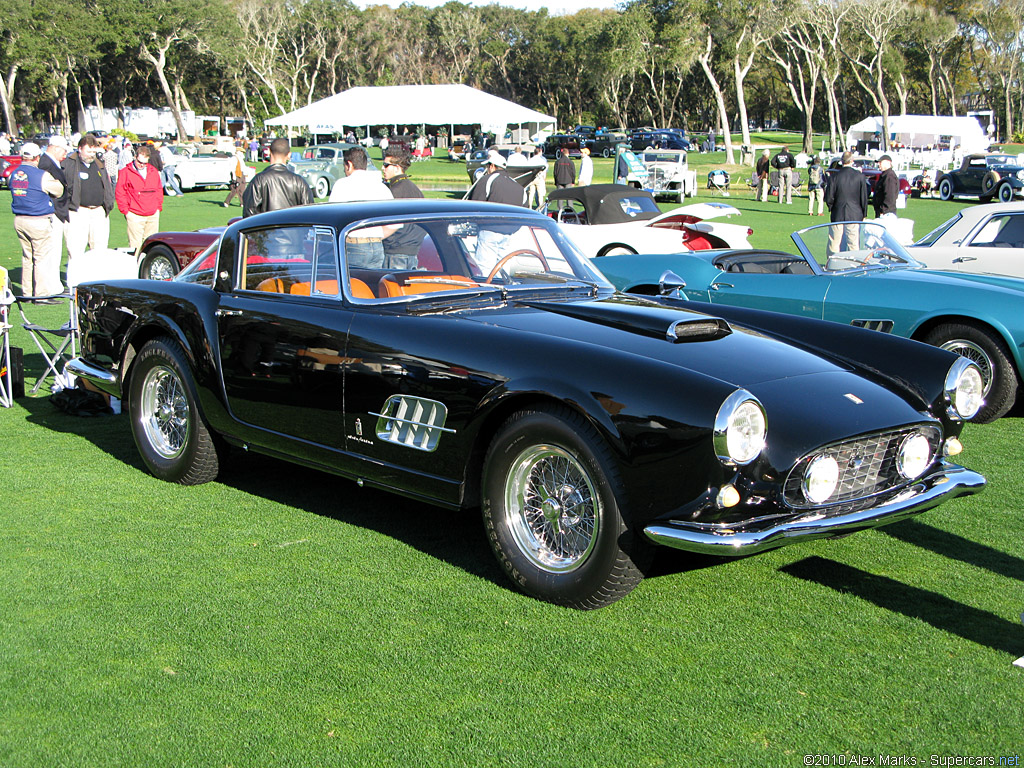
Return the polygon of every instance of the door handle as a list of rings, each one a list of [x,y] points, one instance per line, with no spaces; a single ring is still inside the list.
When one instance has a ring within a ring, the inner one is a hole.
[[[720,282],[715,282],[710,285],[712,290],[720,290],[723,288],[732,288],[736,287],[732,284]]]
[[[220,317],[237,316],[242,314],[241,310],[218,309],[214,312],[216,317]]]
[[[977,260],[977,257],[969,256],[961,256],[953,259],[952,263],[964,263]]]

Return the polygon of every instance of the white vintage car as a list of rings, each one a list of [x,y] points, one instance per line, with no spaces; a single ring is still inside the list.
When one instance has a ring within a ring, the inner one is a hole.
[[[687,152],[683,150],[651,150],[639,153],[638,158],[648,173],[647,177],[642,179],[631,173],[627,180],[630,185],[650,191],[657,198],[666,197],[673,198],[682,204],[684,197],[694,197],[697,191],[696,172],[688,169]]]
[[[745,226],[710,220],[739,215],[740,211],[733,206],[718,202],[696,203],[662,213],[651,192],[620,184],[602,184],[553,190],[541,211],[561,224],[564,231],[589,258],[616,254],[643,253],[671,253],[718,248],[751,248],[748,238],[754,231]]]
[[[982,204],[966,207],[907,249],[911,255],[930,269],[934,269],[973,273],[990,273],[1024,278],[1024,202]]]
[[[190,157],[179,157],[174,167],[174,174],[182,190],[229,185],[236,166],[236,158],[233,154],[217,153],[215,154],[197,154]]]

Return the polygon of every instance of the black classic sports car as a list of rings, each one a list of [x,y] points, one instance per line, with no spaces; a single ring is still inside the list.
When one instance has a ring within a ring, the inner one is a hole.
[[[79,285],[76,296],[83,350],[69,369],[103,391],[124,398],[137,448],[151,473],[172,483],[195,484],[216,479],[227,444],[245,447],[448,508],[479,508],[494,553],[512,581],[527,594],[575,608],[596,608],[624,596],[639,582],[657,545],[720,555],[739,555],[883,525],[981,488],[985,478],[950,461],[962,449],[957,435],[980,406],[981,378],[974,364],[950,352],[857,328],[730,307],[695,312],[675,298],[618,295],[548,216],[484,202],[398,201],[297,207],[240,220],[171,281],[126,280]]]
[[[1004,154],[979,154],[966,155],[962,160],[960,168],[941,174],[937,181],[937,188],[941,199],[947,201],[959,196],[977,196],[984,202],[995,200],[999,202],[1012,202],[1016,196],[1024,194],[1024,168],[1015,156]]]

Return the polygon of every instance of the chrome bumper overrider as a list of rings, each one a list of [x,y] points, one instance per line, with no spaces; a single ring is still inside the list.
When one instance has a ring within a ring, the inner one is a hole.
[[[819,512],[801,512],[781,521],[778,517],[772,519],[728,524],[670,520],[653,523],[644,529],[645,534],[658,544],[688,551],[723,556],[747,555],[813,539],[839,536],[892,523],[920,513],[950,499],[979,492],[985,485],[985,478],[978,473],[953,464],[944,464],[934,473],[917,481],[890,500],[866,510],[828,517]]]
[[[99,390],[119,397],[120,393],[116,375],[106,370],[91,364],[80,358],[74,358],[67,363],[65,370],[93,384]]]

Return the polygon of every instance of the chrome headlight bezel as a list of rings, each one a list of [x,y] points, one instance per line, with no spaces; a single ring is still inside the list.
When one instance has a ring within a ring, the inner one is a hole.
[[[972,419],[978,412],[984,404],[984,384],[980,370],[975,364],[966,358],[960,356],[951,366],[945,378],[944,386],[945,398],[947,406],[947,414],[952,420],[965,421]]]
[[[744,389],[738,389],[727,398],[719,409],[714,422],[714,448],[718,459],[726,466],[745,466],[754,461],[764,449],[767,433],[767,418],[764,408],[758,399]]]

